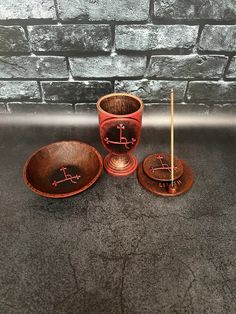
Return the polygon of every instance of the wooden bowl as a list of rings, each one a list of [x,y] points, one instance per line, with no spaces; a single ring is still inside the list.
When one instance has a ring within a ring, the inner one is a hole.
[[[82,192],[87,189],[97,181],[102,172],[103,166],[102,157],[95,148],[85,143],[77,141],[60,141],[43,147],[32,154],[24,166],[23,175],[25,183],[32,191],[42,196],[53,198],[65,198]]]

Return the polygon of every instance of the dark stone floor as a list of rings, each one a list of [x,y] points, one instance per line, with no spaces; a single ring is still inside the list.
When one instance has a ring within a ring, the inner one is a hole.
[[[135,175],[125,178],[112,178],[104,172],[101,178],[93,187],[81,194],[72,198],[56,200],[43,198],[31,192],[24,184],[22,178],[22,168],[27,158],[33,151],[41,146],[54,141],[68,139],[78,139],[94,145],[104,156],[105,152],[100,143],[97,126],[61,127],[53,126],[17,126],[4,124],[0,129],[0,314],[52,313],[81,314],[104,314],[209,313],[213,314],[236,313],[236,258],[235,153],[235,129],[225,127],[197,128],[185,127],[176,129],[176,154],[184,159],[193,167],[197,180],[189,192],[177,198],[165,198],[157,197],[143,189],[138,183]],[[169,130],[160,126],[156,128],[143,127],[142,142],[135,152],[140,162],[149,153],[168,150]]]

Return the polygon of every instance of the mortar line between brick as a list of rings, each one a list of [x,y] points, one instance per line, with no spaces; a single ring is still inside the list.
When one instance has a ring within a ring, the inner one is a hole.
[[[117,76],[109,77],[108,76],[102,77],[95,77],[91,76],[86,77],[74,76],[73,82],[74,81],[105,81],[109,82],[113,80],[139,80],[143,79],[143,76],[137,76],[129,77],[131,76],[115,77]]]
[[[233,56],[229,56],[228,59],[228,60],[225,67],[223,72],[222,79],[228,79],[226,76],[232,60],[233,58]]]
[[[22,26],[22,27],[24,30],[25,35],[29,48],[29,53],[32,54],[32,48],[30,40],[29,33],[27,27],[28,26]]]
[[[40,96],[40,100],[43,102],[42,94],[42,90],[41,86],[40,81],[37,80],[37,82],[39,89]]]
[[[182,56],[194,54],[196,53],[186,49],[179,48],[175,48],[171,50],[165,49],[140,51],[136,50],[120,50],[115,52],[119,55],[131,56],[133,57],[137,56],[141,56],[146,57],[144,56],[161,55],[166,55],[171,56],[178,55]],[[100,52],[83,51],[85,52],[79,51],[60,51],[62,52],[54,51],[34,51],[34,56],[51,57],[92,57],[105,56],[109,56],[110,52],[98,51]],[[236,55],[236,52],[218,51],[201,51],[201,50],[197,52],[200,54],[220,55],[231,56]],[[7,53],[7,57],[16,56],[30,56],[30,53]],[[0,57],[2,56],[6,56],[6,53],[0,53]]]
[[[73,82],[90,81],[95,82],[93,81],[104,82],[109,82],[113,80],[119,80],[117,81],[127,80],[131,81],[142,80],[144,76],[142,76],[134,77],[83,77],[77,77],[73,78]],[[213,81],[217,82],[222,80],[222,78],[203,78],[195,77],[197,78],[181,77],[177,78],[163,77],[159,77],[151,76],[147,78],[148,80],[157,81],[187,81]],[[29,79],[21,78],[0,78],[0,81],[11,81],[9,82],[20,81],[25,82],[40,81],[41,83],[54,82],[62,82],[67,83],[69,80],[65,78],[27,78]],[[235,82],[236,78],[228,78],[227,81],[230,81]]]
[[[40,25],[38,26],[49,25],[55,25],[57,24],[57,20],[47,19],[9,19],[7,20],[0,20],[0,26],[19,26],[23,27],[34,26]]]
[[[67,76],[66,78],[61,77],[61,78],[48,77],[46,78],[35,77],[25,78],[20,77],[4,78],[3,79],[1,76],[0,81],[10,81],[14,82],[14,81],[31,82],[36,81],[45,82],[52,81],[67,82],[68,80]],[[90,80],[99,80],[98,78],[94,78]],[[81,79],[79,80],[89,80],[85,78]],[[102,80],[104,79],[99,79]],[[105,78],[104,81],[106,80]]]
[[[163,55],[168,56],[189,56],[194,54],[205,55],[205,54],[210,55],[223,56],[232,57],[236,55],[236,52],[218,51],[201,51],[197,52],[187,51],[177,51],[174,48],[173,51],[168,51],[164,50],[156,50],[150,51],[152,50],[142,51],[116,51],[117,55],[121,56],[140,57],[150,57],[154,55],[158,55],[159,56]],[[89,53],[83,52],[73,52],[75,53],[67,52],[52,52],[48,51],[46,52],[34,51],[33,54],[36,57],[62,57],[62,58],[66,57],[70,58],[95,57],[105,57],[110,55],[106,52],[87,52]],[[15,57],[28,57],[32,56],[32,53],[21,53],[0,53],[0,57],[8,57],[6,58]]]
[[[151,55],[147,55],[146,63],[146,67],[145,72],[143,77],[146,78],[148,77],[148,69],[150,62],[152,56]]]
[[[54,5],[57,19],[57,21],[60,21],[59,12],[57,0],[52,0],[54,1]]]
[[[236,55],[235,51],[231,52],[233,51],[229,52],[231,51],[222,51],[206,50],[198,50],[198,52],[196,52],[200,55],[203,55],[208,54],[206,55],[226,56],[230,57]]]
[[[100,55],[101,56],[109,56],[109,52],[100,51],[98,52],[85,51],[83,52],[78,50],[72,51],[63,51],[63,49],[60,53],[60,51],[33,51],[33,53],[37,56],[51,56],[58,57],[56,56],[67,57],[83,57],[96,56]],[[21,53],[17,54],[15,54],[11,53],[13,54],[8,54],[8,56],[19,56],[23,55]],[[5,54],[0,53],[0,56],[5,56]],[[28,55],[30,54],[26,54],[24,55]]]
[[[199,48],[200,41],[202,34],[205,24],[201,25],[200,23],[199,27],[198,34],[196,41],[196,43],[195,47],[194,52],[197,52],[195,53],[199,52],[200,49]]]
[[[45,98],[44,91],[42,86],[42,82],[40,81],[38,81],[40,93],[42,103],[46,103]]]
[[[159,19],[161,18],[156,19],[156,18],[152,19],[151,24],[148,20],[138,21],[107,21],[103,20],[99,21],[89,21],[81,20],[79,21],[75,19],[68,20],[64,21],[60,19],[57,12],[58,8],[58,4],[56,7],[56,15],[59,20],[54,20],[49,18],[47,19],[18,19],[0,20],[0,25],[5,26],[19,25],[24,26],[32,26],[55,25],[59,22],[63,25],[71,24],[86,25],[92,25],[90,24],[101,25],[99,24],[110,25],[112,22],[116,25],[145,25],[150,24],[157,25],[166,25],[173,26],[177,25],[196,26],[205,24],[216,25],[221,25],[226,26],[235,25],[236,20],[230,21],[224,20],[226,21],[208,20],[190,20],[182,19],[184,20]],[[54,0],[55,4],[56,0]]]
[[[185,100],[183,101],[187,103],[188,101],[187,97],[187,93],[189,88],[189,85],[190,81],[188,81],[186,85],[186,87],[183,100]]]
[[[207,24],[212,25],[221,25],[226,26],[235,25],[236,21],[236,20],[229,21],[227,20],[222,20],[204,19],[193,19],[189,20],[185,19],[172,19],[158,18],[154,17],[153,22],[154,25],[186,25],[190,26],[205,25]]]
[[[23,25],[25,26],[22,26],[22,27],[24,30],[27,41],[29,41],[29,35],[28,31],[27,26]]]
[[[73,76],[70,64],[69,57],[65,57],[66,63],[68,74],[68,81],[74,81],[74,77]]]
[[[116,49],[115,34],[115,23],[111,23],[110,25],[111,29],[111,55],[114,53],[116,53]]]
[[[154,0],[150,0],[149,7],[149,11],[148,22],[154,23],[153,19],[154,15]]]
[[[112,24],[117,25],[145,25],[147,24],[147,20],[139,21],[116,21],[100,20],[102,21],[96,20],[92,21],[84,20],[70,19],[72,20],[62,20],[58,15],[60,14],[56,12],[57,19],[16,19],[1,21],[0,19],[0,26],[9,26],[18,25],[27,27],[30,26],[43,26],[47,25],[50,26],[54,26],[58,24],[59,21],[61,26],[72,25],[104,25],[108,26]],[[58,12],[60,11],[57,8]]]

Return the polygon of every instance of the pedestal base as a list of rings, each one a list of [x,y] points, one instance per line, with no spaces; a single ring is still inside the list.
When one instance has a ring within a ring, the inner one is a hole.
[[[137,159],[133,156],[128,154],[119,156],[119,155],[108,154],[105,158],[104,161],[104,167],[107,172],[111,175],[116,176],[126,176],[131,174],[136,170],[138,163],[137,164]]]

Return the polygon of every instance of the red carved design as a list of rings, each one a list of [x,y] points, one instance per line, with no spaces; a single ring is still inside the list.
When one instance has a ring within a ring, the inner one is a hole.
[[[82,177],[81,176],[77,174],[74,176],[70,175],[72,174],[67,174],[66,172],[67,168],[65,167],[63,167],[59,170],[62,171],[64,175],[64,179],[58,181],[54,180],[52,184],[52,186],[57,187],[57,185],[64,182],[69,181],[74,184],[76,184],[79,182],[75,181],[74,180],[74,179],[78,180]]]
[[[123,136],[123,130],[125,129],[125,125],[121,123],[118,126],[117,124],[117,129],[119,129],[120,133],[120,137],[119,142],[115,141],[110,141],[108,137],[104,138],[105,143],[108,144],[124,145],[127,150],[129,150],[131,147],[127,145],[134,145],[134,144],[136,141],[136,139],[132,138],[131,141],[128,141],[126,137]]]
[[[171,165],[170,167],[167,163],[163,163],[163,156],[159,155],[158,154],[156,158],[158,158],[156,159],[160,161],[161,166],[153,167],[150,168],[150,169],[153,173],[157,170],[166,170],[170,172],[171,172]],[[177,170],[177,166],[174,166],[174,170],[176,171]]]

